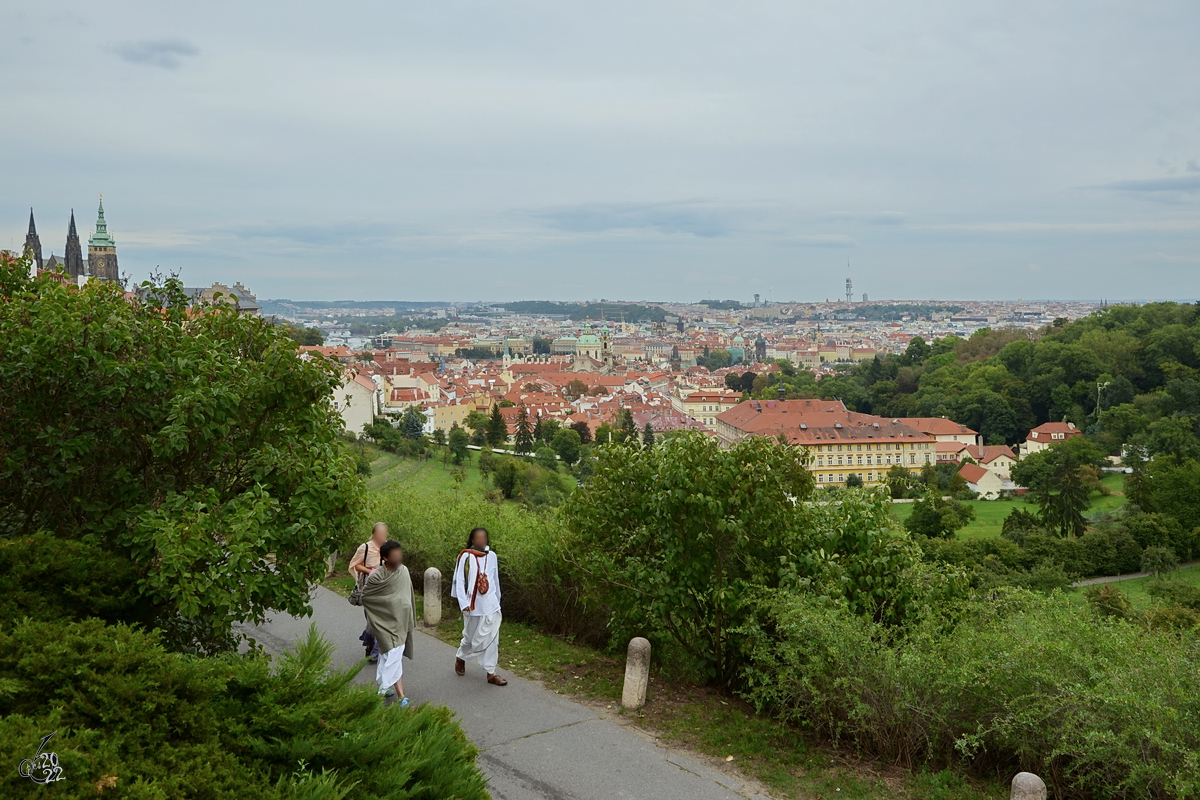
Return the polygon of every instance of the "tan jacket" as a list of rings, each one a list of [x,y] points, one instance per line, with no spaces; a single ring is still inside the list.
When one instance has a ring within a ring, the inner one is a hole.
[[[358,545],[349,562],[348,569],[350,576],[359,582],[366,577],[354,568],[358,565],[364,565],[370,569],[375,569],[381,564],[380,549],[373,541],[369,541],[362,545]]]

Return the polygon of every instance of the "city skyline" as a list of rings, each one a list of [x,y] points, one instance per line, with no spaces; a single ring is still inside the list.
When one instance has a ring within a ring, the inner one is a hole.
[[[0,247],[20,250],[32,205],[45,252],[61,255],[69,209],[90,209],[101,191],[124,273],[180,272],[187,285],[242,281],[262,298],[309,300],[396,298],[452,302],[621,297],[692,303],[703,298],[813,302],[842,297],[848,257],[856,293],[877,300],[1150,300],[1200,297],[1200,56],[1191,45],[1200,10],[1184,2],[1141,8],[1094,4],[891,7],[628,5],[582,10],[542,4],[367,6],[357,15],[300,5],[284,20],[270,10],[223,4],[197,9],[128,1],[88,8],[50,2],[11,13],[0,39],[1,98],[27,120],[2,132],[6,182],[0,205]]]

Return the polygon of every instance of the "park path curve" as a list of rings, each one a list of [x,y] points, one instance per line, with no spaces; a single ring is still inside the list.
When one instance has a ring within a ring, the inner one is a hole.
[[[448,706],[479,750],[478,764],[489,780],[489,790],[495,800],[707,800],[769,799],[745,789],[739,780],[687,756],[662,747],[643,734],[605,718],[597,711],[547,690],[536,683],[503,672],[511,683],[503,688],[487,685],[477,663],[469,663],[465,678],[453,674],[455,648],[419,630],[415,638],[415,659],[404,663],[404,688],[414,703],[429,702]],[[364,626],[362,611],[334,592],[318,585],[311,594],[313,617],[300,619],[282,613],[260,626],[245,626],[242,630],[273,655],[281,654],[306,635],[312,623],[336,647],[333,656],[334,667],[349,668],[363,659],[358,637]],[[367,665],[355,679],[360,683],[374,683],[374,667]]]

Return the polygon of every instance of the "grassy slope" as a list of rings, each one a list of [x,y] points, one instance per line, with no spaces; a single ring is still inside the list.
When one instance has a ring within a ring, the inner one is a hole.
[[[975,500],[964,503],[975,508],[976,519],[958,532],[959,538],[972,539],[1000,535],[1004,518],[1015,508],[1037,513],[1037,505],[1019,498],[1012,500]],[[1086,516],[1093,518],[1121,506],[1125,501],[1125,497],[1121,494],[1100,495],[1092,494]],[[892,512],[896,519],[902,524],[912,512],[913,503],[897,503],[892,505]],[[1112,492],[1122,492],[1122,476],[1117,473],[1105,477],[1101,482]]]

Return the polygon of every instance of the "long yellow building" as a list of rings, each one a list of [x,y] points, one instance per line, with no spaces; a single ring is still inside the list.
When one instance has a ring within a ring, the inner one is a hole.
[[[936,437],[900,420],[847,411],[841,401],[801,400],[749,400],[717,416],[716,434],[727,445],[750,436],[782,436],[788,443],[808,448],[811,455],[809,468],[819,485],[843,485],[851,474],[857,475],[864,484],[877,484],[883,481],[888,470],[898,464],[913,473],[936,461]]]

